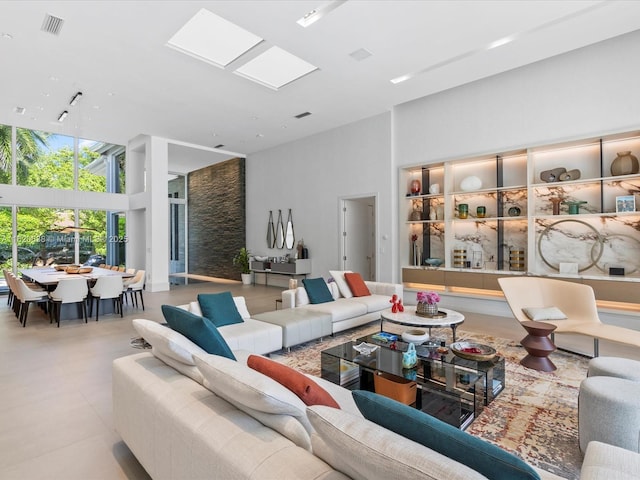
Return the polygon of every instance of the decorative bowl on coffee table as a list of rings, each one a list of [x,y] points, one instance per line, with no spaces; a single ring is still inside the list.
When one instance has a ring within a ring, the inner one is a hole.
[[[449,346],[452,352],[457,356],[464,359],[475,361],[490,361],[497,355],[497,351],[492,347],[478,343],[468,342],[455,342]]]

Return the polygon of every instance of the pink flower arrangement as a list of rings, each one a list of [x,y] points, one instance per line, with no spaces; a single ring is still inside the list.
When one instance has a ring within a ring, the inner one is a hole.
[[[419,303],[436,304],[441,300],[440,296],[435,292],[431,291],[432,292],[418,292],[417,295],[417,300]]]

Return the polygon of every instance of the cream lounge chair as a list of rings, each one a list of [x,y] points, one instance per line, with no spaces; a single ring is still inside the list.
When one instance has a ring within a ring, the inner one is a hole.
[[[566,333],[579,334],[593,337],[594,345],[594,357],[599,356],[599,339],[611,341],[640,347],[640,331],[625,328],[603,323],[599,319],[592,287],[578,283],[547,278],[525,276],[527,277],[505,277],[498,279],[500,285],[511,310],[517,320],[521,322],[532,320],[524,314],[523,308],[542,307],[556,307],[564,313],[567,318],[560,320],[539,319],[557,327],[554,333]]]

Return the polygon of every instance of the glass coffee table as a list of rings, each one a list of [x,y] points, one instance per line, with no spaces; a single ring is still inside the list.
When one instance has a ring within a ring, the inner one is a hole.
[[[399,340],[395,342],[383,342],[369,335],[358,339],[321,351],[321,377],[350,389],[360,389],[374,391],[373,382],[373,375],[380,372],[415,381],[419,389],[415,407],[458,428],[465,429],[498,394],[503,390],[505,381],[504,357],[498,356],[487,362],[480,362],[459,358],[449,350],[445,355],[437,352],[438,345],[433,341],[417,346],[418,364],[410,369],[402,369],[402,353],[407,350],[407,344]],[[363,342],[379,346],[369,355],[360,354],[352,347]]]

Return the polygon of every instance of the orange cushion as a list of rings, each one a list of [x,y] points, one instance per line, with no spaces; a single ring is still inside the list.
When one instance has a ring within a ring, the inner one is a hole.
[[[369,290],[364,281],[359,273],[345,273],[344,276],[347,283],[351,291],[355,297],[370,296],[371,294]]]
[[[284,386],[295,394],[307,405],[323,405],[336,408],[340,408],[336,401],[332,398],[330,394],[316,383],[303,374],[285,365],[262,356],[250,355],[247,361],[247,365],[251,368],[271,378]]]

